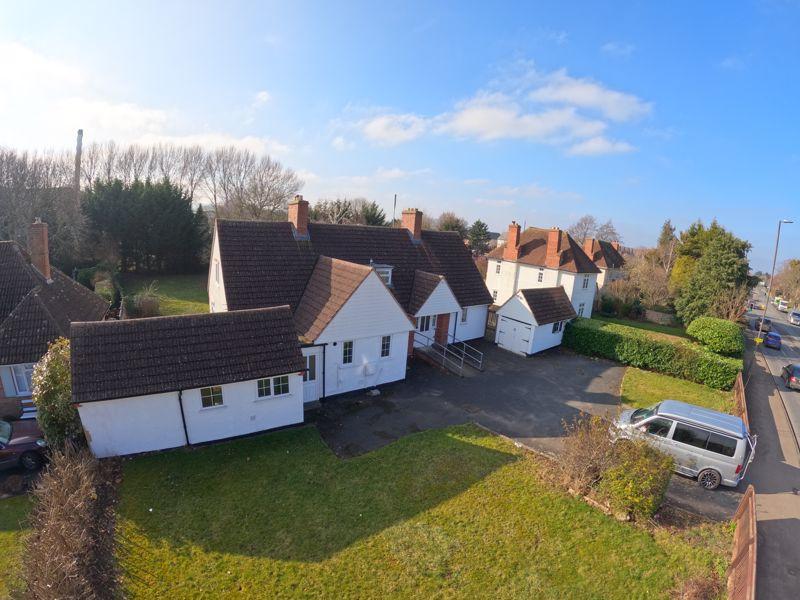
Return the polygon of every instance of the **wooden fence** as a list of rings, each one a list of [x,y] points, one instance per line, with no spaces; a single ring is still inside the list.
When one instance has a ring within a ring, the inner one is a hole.
[[[741,417],[748,430],[750,430],[746,400],[745,387],[741,370],[738,374],[733,387],[734,400],[736,405],[737,414]]]
[[[749,485],[733,519],[736,527],[734,536],[733,553],[733,558],[728,571],[727,591],[729,600],[755,600],[756,576],[757,544],[755,493],[753,486]]]

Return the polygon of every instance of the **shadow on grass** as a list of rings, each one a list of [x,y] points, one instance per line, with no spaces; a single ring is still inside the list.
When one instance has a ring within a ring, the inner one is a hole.
[[[441,431],[432,431],[409,437],[369,454],[343,461],[329,451],[314,427],[289,430],[193,450],[182,450],[138,458],[126,464],[120,516],[133,524],[133,536],[145,536],[151,545],[160,539],[176,546],[196,545],[210,551],[306,562],[321,561],[357,542],[448,500],[518,457],[504,450],[506,442],[472,425]]]

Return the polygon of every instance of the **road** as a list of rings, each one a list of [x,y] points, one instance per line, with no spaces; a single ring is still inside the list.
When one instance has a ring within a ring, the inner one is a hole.
[[[749,335],[745,369],[748,410],[752,432],[759,436],[755,459],[748,472],[744,484],[751,483],[755,486],[758,529],[757,598],[767,600],[797,599],[800,586],[800,490],[800,453],[797,436],[800,413],[800,392],[786,390],[779,378],[781,368],[788,362],[800,362],[800,328],[790,325],[783,314],[771,307],[767,316],[773,320],[774,330],[782,335],[783,345],[781,352],[764,347],[754,352],[753,335]],[[792,425],[790,414],[797,425]]]

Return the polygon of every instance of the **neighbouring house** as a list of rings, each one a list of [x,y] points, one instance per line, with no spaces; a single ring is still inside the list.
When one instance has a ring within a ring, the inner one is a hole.
[[[497,309],[497,324],[495,340],[499,347],[524,355],[530,355],[561,344],[565,323],[578,315],[562,286],[535,288],[519,290]]]
[[[208,289],[211,312],[220,312],[288,305],[292,311],[306,364],[304,395],[306,402],[405,378],[407,359],[414,351],[444,353],[443,347],[456,346],[463,352],[467,341],[484,336],[491,298],[469,251],[456,232],[423,231],[421,211],[411,209],[403,211],[401,228],[309,223],[307,202],[299,195],[288,206],[288,222],[264,222],[216,220],[212,245]]]
[[[0,418],[35,418],[36,410],[31,398],[31,377],[34,365],[46,352],[49,344],[58,338],[68,336],[71,321],[100,321],[109,309],[106,301],[50,265],[47,224],[37,221],[30,226],[28,245],[31,253],[26,252],[16,241],[0,241]]]
[[[568,233],[557,228],[545,229],[531,227],[523,231],[515,221],[508,228],[506,243],[489,253],[486,284],[492,295],[495,305],[501,305],[522,289],[562,287],[570,300],[578,316],[590,318],[597,286],[597,280],[600,270],[579,244]]]
[[[617,242],[611,242],[590,238],[586,238],[583,244],[583,250],[594,263],[600,272],[597,277],[597,286],[598,290],[602,290],[604,286],[614,281],[624,277],[623,269],[625,260],[620,251],[620,244]]]
[[[73,323],[71,329],[72,393],[89,445],[96,456],[103,457],[133,454],[213,441],[303,422],[303,379],[306,364],[301,352],[291,309],[287,305],[262,309],[89,323]]]

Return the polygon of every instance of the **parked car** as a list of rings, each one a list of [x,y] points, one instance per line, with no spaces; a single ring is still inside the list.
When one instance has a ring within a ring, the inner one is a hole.
[[[765,336],[764,341],[764,346],[778,350],[782,349],[781,348],[782,340],[780,335],[775,332],[770,332]]]
[[[619,436],[630,439],[643,439],[656,448],[671,456],[675,462],[675,470],[682,474],[697,478],[699,485],[708,490],[716,489],[720,484],[734,488],[743,477],[754,456],[756,437],[749,434],[741,418],[720,412],[673,400],[665,400],[649,408],[623,411],[615,423]]]
[[[781,377],[783,380],[786,387],[790,389],[800,390],[800,364],[789,364],[784,366],[781,373]]]
[[[782,312],[789,312],[789,305],[787,300],[782,300],[777,304],[777,309]]]
[[[789,314],[788,319],[789,323],[795,325],[800,325],[800,312],[795,310],[796,311],[793,311]]]
[[[0,469],[6,469],[20,466],[27,470],[35,470],[43,464],[45,458],[44,453],[47,445],[35,419],[30,420],[8,421],[0,420]]]
[[[771,332],[772,323],[771,319],[767,318],[758,317],[758,318],[754,320],[753,329],[758,331],[760,326],[762,332]],[[763,318],[763,327],[761,324]]]

